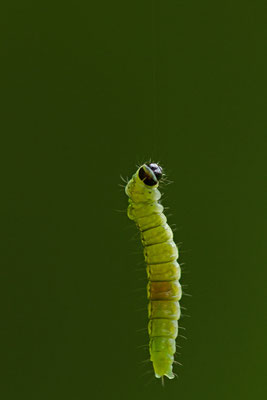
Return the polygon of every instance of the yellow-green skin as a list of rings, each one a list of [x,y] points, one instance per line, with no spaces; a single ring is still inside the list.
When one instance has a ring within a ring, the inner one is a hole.
[[[176,345],[175,340],[178,334],[178,321],[180,317],[180,310],[179,301],[182,295],[181,286],[179,282],[181,273],[179,264],[176,260],[178,259],[178,250],[176,245],[173,240],[173,234],[171,229],[167,223],[166,217],[163,213],[163,206],[158,202],[162,196],[157,188],[158,184],[152,187],[145,184],[139,177],[139,170],[141,166],[126,186],[125,191],[129,198],[128,217],[135,222],[140,231],[142,243],[144,247],[144,254],[147,267],[147,274],[148,278],[147,293],[149,301],[148,310],[148,316],[149,320],[148,329],[150,340],[149,344],[150,356],[156,377],[159,378],[166,376],[171,379],[174,378],[172,367],[176,350]]]

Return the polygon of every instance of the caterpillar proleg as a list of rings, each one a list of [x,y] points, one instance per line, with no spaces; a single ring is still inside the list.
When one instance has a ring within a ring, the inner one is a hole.
[[[177,261],[178,257],[178,249],[173,240],[173,232],[167,223],[167,219],[163,212],[163,207],[160,203],[161,194],[158,188],[160,180],[162,176],[162,169],[158,164],[152,163],[141,165],[125,187],[125,191],[129,199],[129,203],[127,213],[129,218],[134,221],[140,231],[142,244],[143,244],[145,261],[147,265],[147,275],[148,279],[147,292],[147,296],[149,301],[148,308],[148,324],[150,360],[152,361],[156,378],[162,378],[165,376],[171,379],[175,378],[172,370],[176,348],[175,340],[178,334],[178,321],[180,317],[180,308],[179,301],[182,295],[181,286],[179,282],[181,271],[180,267]]]

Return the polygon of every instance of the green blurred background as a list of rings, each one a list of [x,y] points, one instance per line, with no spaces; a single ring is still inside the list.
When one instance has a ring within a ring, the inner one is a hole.
[[[1,6],[1,132],[1,185],[2,189],[1,224],[1,395],[3,399],[128,399],[262,399],[267,395],[266,374],[267,337],[266,308],[266,214],[264,207],[266,200],[266,3],[258,1],[155,1],[154,10],[152,1],[113,1],[39,2],[26,0],[7,2]],[[153,377],[150,363],[140,363],[148,358],[147,350],[137,347],[148,342],[146,328],[146,283],[142,253],[135,227],[126,217],[127,199],[121,186],[120,175],[129,177],[136,171],[136,165],[148,159],[161,162],[172,184],[163,189],[170,223],[178,226],[174,236],[181,245],[180,261],[185,263],[182,281],[192,298],[184,297],[182,302],[191,318],[181,319],[187,341],[180,337],[177,343],[183,347],[177,360],[184,365],[175,367],[180,379],[166,382],[165,389]]]

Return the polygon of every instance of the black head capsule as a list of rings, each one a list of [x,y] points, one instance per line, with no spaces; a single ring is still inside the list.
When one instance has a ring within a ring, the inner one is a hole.
[[[148,166],[154,173],[158,181],[161,179],[162,175],[162,169],[158,164],[154,163],[150,163],[149,165],[148,163]]]
[[[153,186],[157,185],[162,176],[162,169],[158,164],[154,163],[149,163],[151,164],[145,164],[140,168],[139,173],[139,178],[148,186]]]

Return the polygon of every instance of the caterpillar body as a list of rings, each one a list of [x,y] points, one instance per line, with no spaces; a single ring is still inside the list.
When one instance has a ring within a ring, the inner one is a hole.
[[[148,279],[147,292],[147,296],[149,301],[148,308],[148,324],[150,361],[152,361],[156,378],[162,378],[165,376],[171,379],[175,378],[172,370],[176,348],[176,344],[175,340],[178,334],[178,321],[180,317],[180,308],[179,301],[182,295],[181,286],[179,282],[181,271],[180,267],[177,261],[178,257],[178,250],[176,245],[173,240],[173,233],[170,227],[167,223],[167,219],[163,212],[164,208],[160,203],[161,194],[158,188],[160,180],[162,176],[162,169],[158,164],[152,163],[141,165],[125,187],[125,191],[129,199],[129,203],[127,213],[129,218],[134,221],[140,231],[142,243],[144,247],[144,255],[147,266],[147,275]]]

